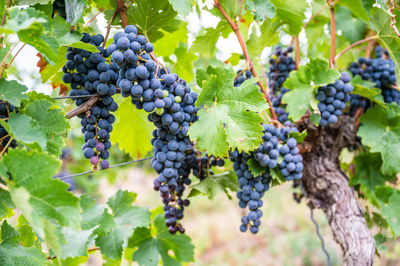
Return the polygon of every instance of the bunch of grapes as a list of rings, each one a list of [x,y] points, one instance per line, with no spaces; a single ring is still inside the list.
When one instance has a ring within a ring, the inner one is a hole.
[[[4,127],[0,125],[0,151],[3,151],[7,146],[7,150],[9,148],[15,148],[17,144],[15,140],[13,138],[9,144],[10,138],[10,136]],[[10,113],[15,112],[13,111],[18,112],[18,111],[14,106],[7,102],[0,102],[0,118],[3,120],[7,121],[8,118]]]
[[[350,75],[346,72],[342,72],[340,78],[333,83],[318,88],[316,97],[319,102],[318,107],[321,113],[321,117],[319,123],[321,126],[325,126],[328,124],[334,124],[338,121],[338,117],[342,115],[343,110],[350,98],[350,94],[354,88],[350,82]]]
[[[281,174],[287,180],[298,180],[302,178],[303,165],[302,158],[297,147],[297,140],[288,136],[290,132],[296,132],[298,129],[289,127],[277,128],[271,125],[264,125],[264,130],[263,143],[255,150],[249,153],[234,151],[230,152],[230,158],[237,176],[240,190],[237,194],[239,201],[239,205],[242,209],[248,207],[250,211],[248,215],[242,217],[240,231],[244,232],[248,230],[254,234],[258,232],[261,222],[262,212],[259,208],[263,205],[262,197],[269,188],[271,180],[270,169],[279,168]],[[264,172],[258,176],[254,176],[249,168],[249,160],[255,160],[261,167],[266,168]],[[278,158],[283,156],[283,160],[279,163]]]
[[[364,80],[368,80],[374,83],[377,88],[381,89],[384,100],[387,103],[395,102],[399,104],[400,100],[400,92],[395,89],[394,87],[396,83],[395,66],[394,62],[390,59],[387,51],[383,51],[382,47],[378,46],[376,49],[376,58],[372,59],[367,59],[362,57],[358,59],[358,62],[354,62],[350,65],[349,70],[354,76],[358,75]],[[368,104],[366,100],[361,97],[357,95],[352,95],[351,106],[355,108],[359,106],[363,107],[367,107]],[[383,58],[386,57],[387,59]]]
[[[238,70],[237,72],[238,76],[236,77],[234,81],[234,85],[235,87],[239,87],[244,81],[251,78],[252,76],[252,74],[250,70],[248,70],[243,73],[242,70]]]
[[[63,18],[66,19],[66,13],[65,0],[55,0],[53,3],[53,12],[52,16],[53,18],[55,14],[57,14]]]
[[[210,157],[207,153],[201,154],[200,150],[187,155],[185,162],[182,166],[182,170],[185,171],[185,175],[188,176],[192,173],[201,181],[211,175],[215,175],[211,168],[213,166],[217,166],[222,167],[225,165],[225,161],[221,158],[217,158],[212,155]],[[191,149],[192,151],[192,146]]]
[[[288,121],[288,114],[285,110],[285,105],[282,104],[282,99],[284,94],[290,90],[283,87],[284,83],[289,76],[290,72],[296,69],[296,65],[293,57],[289,56],[289,53],[293,52],[293,47],[290,46],[285,50],[283,52],[281,46],[277,46],[269,61],[270,65],[268,74],[269,80],[269,85],[271,89],[271,99],[274,110],[278,117],[278,120],[282,123]]]
[[[104,37],[100,34],[92,36],[85,33],[81,41],[85,43],[90,43],[98,48],[99,53],[94,53],[81,49],[69,47],[66,56],[68,60],[63,68],[64,74],[62,78],[65,83],[69,83],[71,87],[70,96],[83,96],[97,94],[100,98],[92,108],[85,114],[78,115],[81,119],[82,132],[84,137],[84,143],[82,147],[83,155],[90,160],[90,162],[95,168],[100,163],[100,168],[108,168],[109,164],[108,160],[109,154],[108,150],[111,146],[110,137],[110,133],[113,129],[112,123],[115,121],[115,116],[109,113],[118,110],[118,104],[113,100],[112,96],[116,93],[116,89],[115,85],[118,78],[118,65],[106,62],[105,57],[107,53],[100,45],[104,42]],[[78,107],[90,99],[88,97],[80,97],[75,99],[75,103]]]
[[[153,50],[153,45],[147,41],[145,35],[139,35],[135,26],[128,25],[123,32],[119,32],[114,35],[114,42],[106,49],[111,55],[112,60],[120,66],[118,85],[121,89],[121,95],[125,97],[130,96],[133,104],[139,109],[143,109],[149,113],[148,118],[157,128],[153,133],[153,138],[151,142],[154,147],[154,156],[152,162],[153,169],[160,175],[154,181],[154,189],[160,192],[164,205],[166,224],[169,228],[169,232],[173,234],[177,232],[184,233],[185,229],[179,222],[183,217],[184,208],[188,206],[190,201],[181,199],[186,185],[191,184],[184,166],[188,160],[187,154],[194,154],[194,147],[188,136],[189,126],[197,120],[197,109],[194,104],[197,99],[197,94],[191,91],[185,80],[179,78],[177,74],[169,74],[167,69],[158,69],[157,64],[151,59],[150,54]]]

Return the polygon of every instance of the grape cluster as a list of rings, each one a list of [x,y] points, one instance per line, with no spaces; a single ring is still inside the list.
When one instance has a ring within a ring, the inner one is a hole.
[[[395,67],[394,62],[390,59],[387,51],[383,51],[382,47],[378,46],[376,49],[376,58],[372,59],[367,59],[362,57],[358,59],[358,62],[354,62],[350,65],[349,70],[353,76],[359,75],[363,80],[368,80],[374,83],[377,88],[381,89],[384,100],[387,103],[395,102],[399,104],[400,100],[400,92],[393,88],[396,82]],[[368,102],[361,97],[356,95],[352,95],[351,103],[352,107],[367,107]],[[383,58],[386,57],[387,59]]]
[[[108,160],[109,154],[108,150],[111,146],[110,137],[110,133],[113,129],[112,123],[115,121],[115,116],[109,113],[117,110],[118,106],[112,97],[116,92],[115,84],[118,79],[118,65],[113,63],[109,64],[104,58],[108,56],[107,51],[100,46],[104,42],[104,37],[100,34],[92,36],[85,33],[81,41],[85,43],[89,43],[97,47],[99,53],[94,53],[81,49],[69,47],[66,56],[68,60],[63,68],[64,74],[62,78],[65,83],[69,83],[71,87],[70,96],[83,96],[95,94],[99,95],[99,99],[86,114],[78,115],[81,119],[82,132],[84,137],[84,143],[82,147],[83,155],[90,160],[90,162],[95,168],[100,163],[100,168],[108,168],[109,164]],[[78,107],[90,99],[88,97],[80,97],[75,99],[75,103]]]
[[[268,75],[269,81],[269,85],[271,89],[271,94],[270,96],[274,110],[278,117],[278,121],[282,123],[288,121],[288,114],[285,110],[285,105],[282,104],[282,99],[284,94],[290,90],[283,87],[284,83],[289,76],[290,72],[296,69],[296,65],[293,57],[289,56],[290,53],[293,52],[293,47],[289,46],[284,52],[281,47],[277,46],[269,61],[270,65]]]
[[[316,97],[319,102],[318,107],[321,113],[321,117],[319,123],[321,126],[325,126],[328,124],[334,124],[338,121],[338,117],[342,115],[343,110],[346,106],[346,104],[350,99],[350,94],[354,88],[350,82],[350,75],[346,72],[342,72],[340,78],[333,83],[318,88]]]
[[[239,87],[244,81],[251,78],[252,76],[252,74],[250,70],[248,70],[243,73],[242,70],[238,70],[237,72],[238,76],[236,77],[234,81],[234,85],[235,87]]]
[[[4,127],[0,125],[0,141],[1,139],[0,146],[0,151],[3,151],[6,147],[8,145],[7,150],[9,148],[15,148],[17,144],[15,140],[13,138],[9,144],[7,143],[10,141],[10,137],[8,133]],[[10,113],[15,112],[13,111],[18,112],[18,110],[12,105],[7,102],[0,102],[0,118],[6,121],[7,117],[8,118]]]
[[[238,179],[240,190],[237,194],[239,201],[239,205],[242,209],[248,207],[250,211],[248,215],[242,217],[240,231],[244,232],[248,230],[254,234],[258,232],[261,222],[262,212],[259,208],[263,205],[262,197],[269,188],[271,180],[270,169],[279,168],[281,174],[287,180],[297,180],[302,178],[303,165],[302,158],[297,147],[297,140],[288,136],[290,132],[296,132],[298,129],[289,127],[277,128],[271,125],[264,125],[263,143],[255,150],[249,153],[235,151],[231,151],[229,155]],[[249,164],[250,159],[256,161],[265,171],[261,174],[255,177],[251,172]],[[279,163],[278,158],[283,156],[283,160]]]
[[[53,3],[53,16],[52,16],[53,18],[55,14],[57,14],[63,18],[66,19],[66,13],[65,0],[55,0]]]
[[[225,161],[221,158],[217,158],[212,155],[210,157],[206,152],[202,155],[200,151],[197,151],[190,154],[187,154],[185,162],[182,166],[182,170],[185,172],[184,176],[189,176],[191,172],[195,176],[201,181],[211,175],[215,175],[211,168],[213,166],[217,166],[222,167],[225,165]]]
[[[183,217],[184,208],[190,204],[189,200],[182,198],[185,187],[191,182],[183,165],[187,164],[189,160],[187,154],[194,154],[194,147],[188,136],[189,125],[197,120],[197,109],[194,104],[197,99],[197,94],[190,89],[185,81],[179,78],[177,74],[169,74],[167,69],[158,69],[157,64],[151,59],[150,54],[153,50],[153,45],[147,41],[145,35],[139,35],[135,26],[128,25],[123,32],[119,32],[114,35],[114,41],[107,49],[111,56],[113,62],[117,63],[120,68],[118,85],[121,89],[121,95],[125,97],[130,96],[133,104],[139,109],[143,109],[149,113],[148,118],[157,128],[153,133],[153,138],[151,142],[154,148],[154,156],[152,162],[153,169],[160,175],[154,181],[154,189],[160,193],[163,200],[166,222],[169,232],[173,234],[177,232],[184,233],[185,229],[179,222]]]

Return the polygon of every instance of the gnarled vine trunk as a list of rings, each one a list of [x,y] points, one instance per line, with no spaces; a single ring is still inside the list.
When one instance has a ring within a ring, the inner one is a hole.
[[[345,173],[341,170],[339,160],[339,154],[343,148],[353,145],[355,141],[355,130],[354,126],[355,122],[354,118],[349,116],[343,116],[340,122],[334,125],[318,128],[308,121],[301,125],[301,129],[307,128],[309,134],[305,140],[303,153],[304,163],[303,182],[304,188],[308,195],[308,199],[313,207],[322,209],[326,215],[333,233],[334,238],[341,248],[343,252],[343,257],[345,265],[373,265],[375,250],[375,242],[369,231],[365,220],[363,216],[363,211],[356,199],[353,189],[348,184],[348,178]]]

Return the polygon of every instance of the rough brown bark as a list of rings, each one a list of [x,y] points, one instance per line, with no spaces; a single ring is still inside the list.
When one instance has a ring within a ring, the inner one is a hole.
[[[322,209],[327,217],[335,240],[340,246],[343,252],[343,261],[345,265],[373,265],[375,250],[375,242],[369,231],[365,220],[363,216],[363,210],[357,201],[353,190],[348,183],[348,178],[345,173],[341,170],[338,157],[343,148],[353,145],[355,140],[355,118],[348,116],[343,116],[340,122],[335,125],[328,126],[323,128],[318,128],[313,125],[307,119],[300,127],[303,129],[307,128],[309,134],[306,139],[304,146],[308,148],[303,154],[304,161],[303,182],[304,188],[308,194],[308,199],[313,207]]]

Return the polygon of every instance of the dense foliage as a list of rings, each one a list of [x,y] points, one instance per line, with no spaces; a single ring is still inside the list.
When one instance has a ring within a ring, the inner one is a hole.
[[[194,247],[181,221],[192,196],[205,195],[212,199],[220,192],[231,198],[235,193],[240,208],[249,208],[241,220],[239,231],[257,233],[264,217],[261,210],[264,193],[289,180],[306,191],[302,182],[307,161],[303,159],[309,143],[327,141],[323,139],[306,139],[309,131],[300,126],[307,122],[319,131],[334,132],[334,126],[354,128],[354,141],[335,161],[346,175],[357,196],[365,200],[364,219],[370,228],[374,228],[377,253],[384,252],[384,242],[400,237],[400,191],[397,187],[397,175],[400,171],[400,92],[396,82],[400,76],[400,24],[398,3],[394,1],[314,1],[278,0],[214,1],[212,6],[200,0],[71,1],[67,0],[6,1],[0,3],[2,22],[0,29],[0,218],[1,224],[0,265],[78,265],[86,262],[92,252],[99,250],[107,263],[118,266],[122,260],[134,261],[141,265],[180,265],[194,260]],[[112,164],[145,157],[151,160],[154,190],[160,194],[162,207],[150,210],[135,203],[138,191],[119,190],[103,205],[89,195],[90,185],[69,176],[66,166],[74,155],[80,172],[87,170],[116,173],[119,165]],[[51,84],[54,90],[49,97],[27,84],[21,71],[13,66],[13,62],[25,45],[33,47],[38,52],[41,83]],[[194,30],[189,28],[190,17],[205,15],[217,17],[215,26]],[[223,54],[217,43],[231,35],[239,41],[242,53]],[[76,192],[76,186],[83,187],[86,194]],[[70,151],[80,145],[80,155]]]

